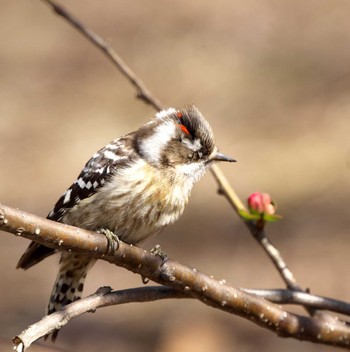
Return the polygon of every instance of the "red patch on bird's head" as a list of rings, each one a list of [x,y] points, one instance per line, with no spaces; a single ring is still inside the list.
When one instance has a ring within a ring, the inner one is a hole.
[[[185,125],[181,123],[178,124],[178,125],[184,133],[190,136],[191,136],[191,134]],[[181,119],[182,121],[183,117],[184,117],[182,112],[178,110],[176,114],[180,121]]]
[[[181,119],[183,116],[182,112],[178,111],[177,113],[177,117]]]
[[[186,127],[187,126],[182,125],[184,124],[179,124],[179,126],[183,132],[187,134],[188,135],[190,135],[190,133]]]

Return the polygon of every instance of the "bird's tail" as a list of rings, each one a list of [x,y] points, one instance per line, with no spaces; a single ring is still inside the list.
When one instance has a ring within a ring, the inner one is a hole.
[[[50,314],[61,309],[65,306],[81,298],[85,280],[88,270],[93,266],[96,260],[90,257],[77,254],[73,254],[68,252],[62,252],[60,262],[60,268],[53,289],[48,306],[47,313]],[[58,334],[59,330],[55,330],[52,334],[51,340],[54,342]]]
[[[37,243],[35,242],[31,242],[29,246],[20,259],[18,263],[16,268],[28,269],[32,266],[38,263],[44,259],[45,258],[55,253],[57,251],[53,249]]]

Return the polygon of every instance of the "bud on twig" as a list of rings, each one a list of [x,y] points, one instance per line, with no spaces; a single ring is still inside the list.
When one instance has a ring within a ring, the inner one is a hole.
[[[264,214],[273,215],[275,212],[275,207],[273,203],[271,201],[269,194],[265,193],[254,192],[254,193],[249,196],[248,201],[248,207],[251,213],[256,214]]]
[[[249,196],[247,201],[248,205],[249,212],[242,210],[238,211],[243,219],[249,221],[259,221],[260,223],[271,222],[279,220],[282,217],[276,214],[275,215],[276,207],[275,203],[271,199],[270,195],[266,193],[254,192]]]

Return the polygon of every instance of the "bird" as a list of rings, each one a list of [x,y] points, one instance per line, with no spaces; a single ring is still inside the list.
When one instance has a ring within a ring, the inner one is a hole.
[[[154,117],[135,131],[114,140],[94,154],[73,183],[58,200],[53,209],[48,215],[47,219],[93,231],[100,231],[105,234],[112,233],[120,240],[128,244],[137,245],[147,238],[156,234],[177,220],[183,212],[188,201],[193,185],[201,178],[214,162],[234,162],[235,160],[219,152],[214,140],[212,129],[197,107],[191,105],[180,109],[168,108],[156,113]],[[86,275],[97,260],[89,256],[60,250],[59,271],[52,291],[47,309],[48,315],[81,298]],[[58,251],[33,241],[19,260],[17,268],[28,269]],[[56,340],[58,329],[52,334],[52,340]]]

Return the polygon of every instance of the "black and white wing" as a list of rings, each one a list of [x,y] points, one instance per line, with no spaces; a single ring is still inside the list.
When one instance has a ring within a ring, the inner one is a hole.
[[[48,214],[47,218],[59,222],[61,221],[65,213],[76,205],[81,201],[91,196],[99,190],[109,179],[118,168],[127,166],[133,159],[138,158],[133,148],[133,133],[113,141],[93,155],[91,159],[86,164],[76,180],[59,199],[55,205],[54,209]],[[17,268],[27,269],[55,252],[55,250],[31,241],[31,243],[18,262]]]
[[[109,179],[113,174],[116,169],[126,166],[135,156],[132,147],[132,139],[130,134],[126,136],[115,140],[97,152],[92,157],[87,163],[76,180],[59,199],[55,205],[54,209],[48,214],[47,218],[56,221],[60,221],[66,212],[68,210],[76,205],[82,200],[88,198],[98,191]]]

